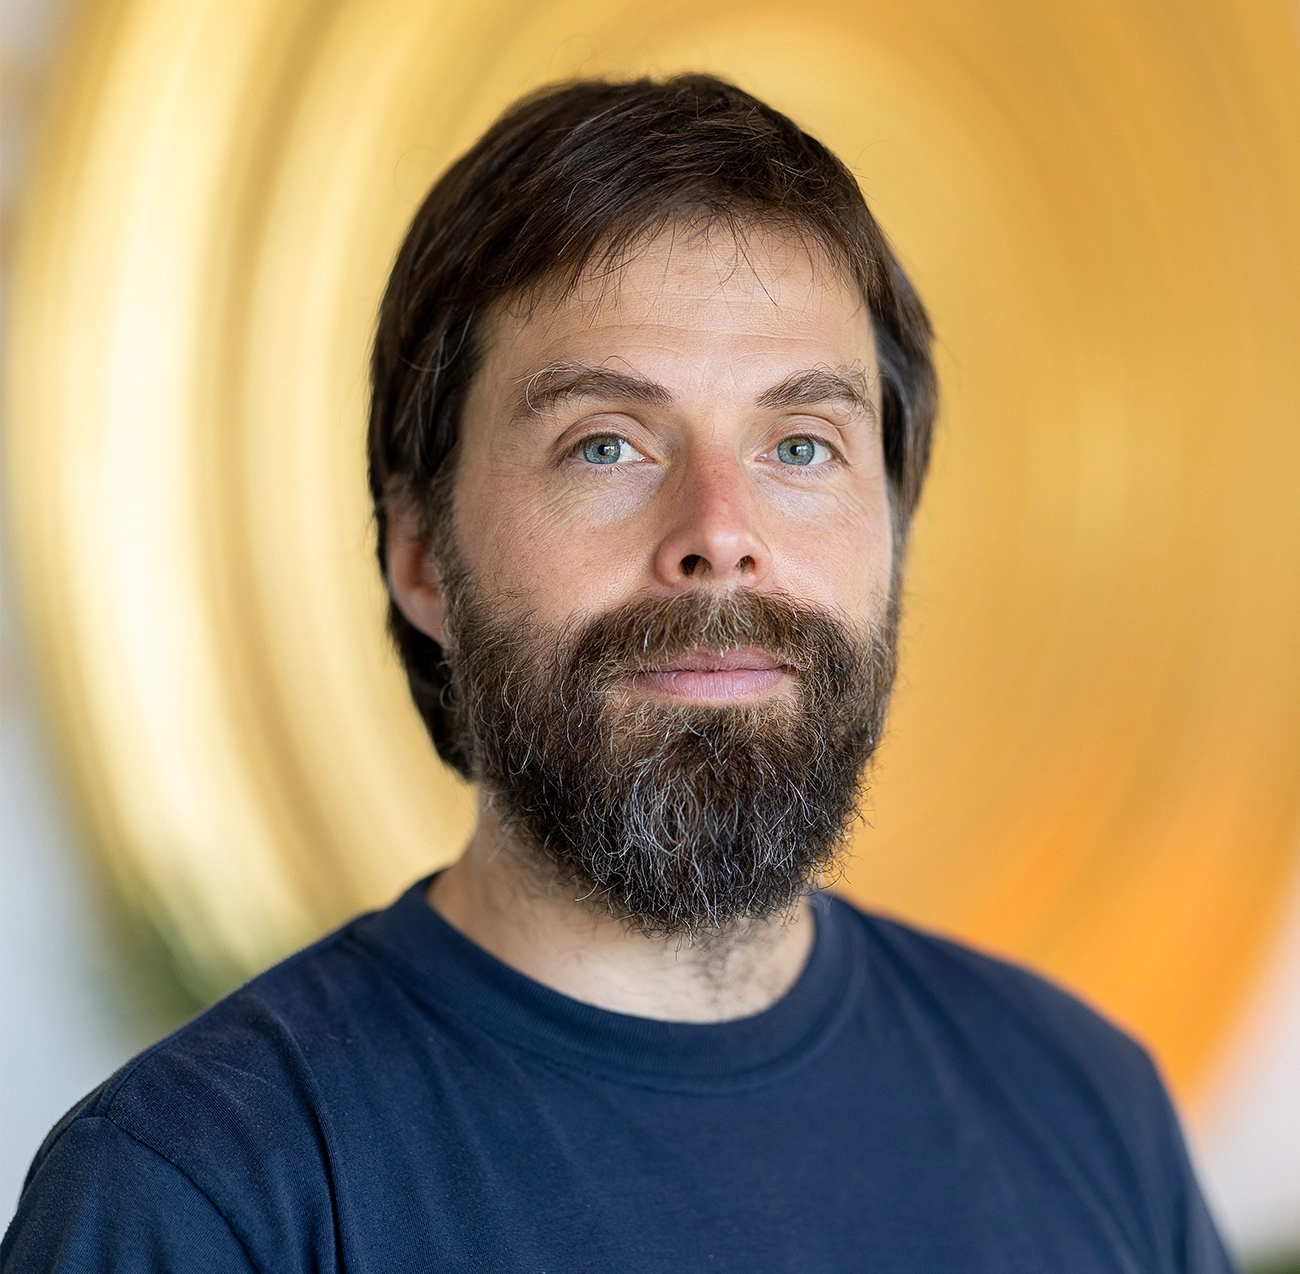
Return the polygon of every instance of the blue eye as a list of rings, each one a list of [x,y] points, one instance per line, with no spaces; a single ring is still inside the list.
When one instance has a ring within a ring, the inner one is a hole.
[[[782,463],[799,466],[807,466],[817,458],[818,444],[814,439],[801,436],[796,436],[783,440],[776,449],[777,457]]]
[[[625,446],[632,453],[632,448],[626,444],[624,440],[615,435],[593,437],[587,440],[581,445],[581,453],[584,459],[592,464],[609,465],[616,463],[623,458]]]

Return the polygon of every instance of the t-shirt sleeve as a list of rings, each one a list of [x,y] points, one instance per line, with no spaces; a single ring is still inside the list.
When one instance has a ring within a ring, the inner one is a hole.
[[[256,1270],[238,1239],[211,1201],[182,1170],[102,1115],[85,1115],[71,1121],[41,1153],[26,1184],[0,1254],[2,1274],[190,1274],[250,1274]]]

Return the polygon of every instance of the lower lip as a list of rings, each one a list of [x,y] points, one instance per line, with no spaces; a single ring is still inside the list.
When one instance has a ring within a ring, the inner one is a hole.
[[[666,697],[696,701],[729,701],[761,697],[778,689],[787,678],[785,668],[735,670],[642,672],[635,675],[634,682],[637,690]]]

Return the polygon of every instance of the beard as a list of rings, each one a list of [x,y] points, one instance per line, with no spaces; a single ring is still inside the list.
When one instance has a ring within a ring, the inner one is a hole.
[[[866,766],[880,739],[895,672],[896,606],[892,591],[882,621],[859,633],[828,613],[772,594],[695,592],[666,599],[638,599],[580,625],[554,629],[487,605],[463,565],[454,561],[443,574],[448,604],[445,704],[459,747],[509,833],[526,843],[575,894],[649,934],[693,936],[786,911],[831,870],[859,815]],[[784,689],[759,700],[701,704],[653,698],[635,692],[633,678],[691,650],[723,651],[757,646],[787,668]]]

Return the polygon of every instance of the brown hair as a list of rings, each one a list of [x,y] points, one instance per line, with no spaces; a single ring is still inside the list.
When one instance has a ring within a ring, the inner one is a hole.
[[[729,83],[707,75],[684,75],[664,81],[581,81],[545,89],[516,103],[437,181],[412,221],[383,296],[373,352],[368,457],[381,569],[385,571],[389,503],[395,499],[417,500],[427,529],[435,530],[448,512],[461,409],[477,366],[481,325],[495,304],[548,285],[571,286],[595,260],[613,270],[629,246],[670,223],[781,226],[812,241],[854,280],[870,308],[881,373],[884,456],[900,545],[921,490],[937,401],[928,316],[845,164],[790,119]],[[442,758],[465,774],[466,760],[452,735],[443,650],[390,604],[389,624],[418,707]]]

